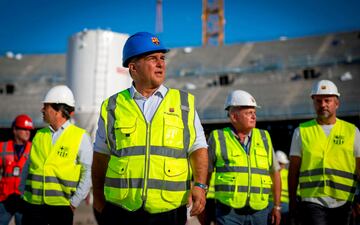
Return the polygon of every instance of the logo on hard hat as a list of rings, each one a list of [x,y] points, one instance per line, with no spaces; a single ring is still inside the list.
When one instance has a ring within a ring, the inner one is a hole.
[[[25,126],[29,127],[33,127],[33,123],[31,121],[27,121],[26,119],[25,124]]]
[[[327,86],[326,85],[322,85],[320,88],[323,90],[327,89]]]
[[[160,43],[159,39],[156,37],[152,37],[152,41],[155,45],[159,45]]]

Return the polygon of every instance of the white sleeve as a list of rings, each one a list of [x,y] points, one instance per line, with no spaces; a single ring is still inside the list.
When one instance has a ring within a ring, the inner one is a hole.
[[[356,158],[359,157],[360,157],[360,133],[358,128],[356,128],[355,134],[354,149],[354,153]]]
[[[295,129],[293,134],[292,139],[290,150],[290,156],[295,156],[302,157],[301,149],[302,147],[301,139],[300,135],[300,131],[299,127]]]
[[[104,126],[104,122],[101,116],[99,116],[98,124],[96,134],[93,150],[96,152],[108,155],[110,155],[110,152],[107,145],[105,128]]]
[[[200,121],[199,117],[196,111],[195,110],[195,114],[194,123],[196,135],[194,143],[191,147],[188,152],[189,154],[189,156],[192,152],[201,148],[207,148],[208,146],[206,140],[206,139],[203,128]]]
[[[81,172],[80,179],[78,185],[74,194],[71,198],[70,200],[71,204],[75,207],[78,207],[83,199],[85,199],[91,187],[91,175],[92,155],[93,151],[92,150],[92,146],[90,136],[86,133],[85,133],[82,138],[79,149],[77,160],[78,162],[81,166]]]

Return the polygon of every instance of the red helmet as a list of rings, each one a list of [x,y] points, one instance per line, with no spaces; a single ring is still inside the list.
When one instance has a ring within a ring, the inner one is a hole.
[[[13,123],[13,126],[16,127],[24,129],[30,129],[28,130],[34,129],[32,120],[29,116],[25,114],[20,114],[22,115],[18,115],[15,119]]]

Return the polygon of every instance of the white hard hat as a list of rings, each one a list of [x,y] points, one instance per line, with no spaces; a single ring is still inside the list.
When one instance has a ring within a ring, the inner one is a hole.
[[[289,162],[287,155],[282,151],[281,150],[277,150],[275,153],[277,161],[284,164],[288,164]]]
[[[252,95],[251,96],[248,92],[241,90],[236,90],[234,91],[233,91],[228,95],[224,106],[226,111],[231,106],[251,106],[260,108],[261,107],[257,105],[255,100]]]
[[[65,104],[72,107],[75,107],[75,102],[73,94],[71,90],[65,85],[59,85],[50,89],[45,96],[43,103],[52,103],[61,104],[59,103]]]
[[[311,97],[314,95],[335,95],[339,97],[340,95],[336,86],[332,81],[328,80],[320,80],[313,85],[312,90],[310,95]]]

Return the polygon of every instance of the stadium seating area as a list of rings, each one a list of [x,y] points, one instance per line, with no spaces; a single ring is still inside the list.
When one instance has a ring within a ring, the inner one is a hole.
[[[360,31],[351,32],[267,42],[245,43],[220,47],[172,49],[167,58],[167,86],[187,90],[196,96],[199,115],[203,123],[217,123],[226,121],[226,117],[223,107],[226,96],[231,90],[242,89],[250,92],[262,107],[258,112],[258,121],[301,119],[312,117],[313,113],[309,93],[313,82],[317,79],[330,79],[336,83],[342,95],[339,116],[349,116],[360,115]],[[21,60],[5,57],[0,57],[0,94],[1,98],[0,127],[9,127],[13,118],[17,113],[26,112],[33,118],[36,126],[43,126],[42,117],[40,111],[42,98],[51,85],[66,84],[66,54],[56,55],[24,55]]]

